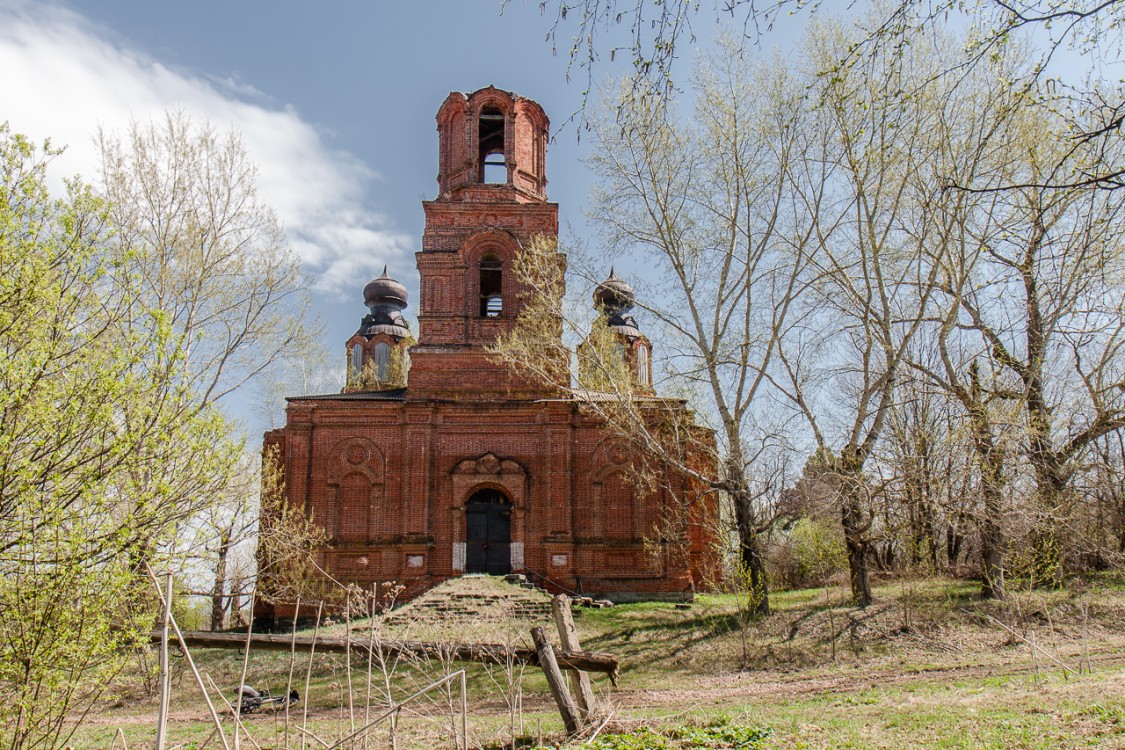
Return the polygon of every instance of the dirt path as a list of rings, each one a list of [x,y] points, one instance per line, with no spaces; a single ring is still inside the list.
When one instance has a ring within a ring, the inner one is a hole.
[[[728,673],[711,677],[698,678],[694,687],[662,690],[629,688],[626,675],[624,687],[613,692],[612,700],[621,709],[649,709],[660,706],[687,708],[693,706],[739,704],[758,698],[781,700],[824,693],[843,694],[860,692],[869,689],[920,682],[932,683],[1027,674],[1033,669],[1026,661],[995,664],[973,664],[916,668],[866,668],[862,665],[843,667],[840,673],[811,675],[802,672],[753,671]],[[107,713],[87,718],[89,724],[117,726],[151,724],[156,716],[147,714],[119,715]],[[472,712],[477,715],[506,716],[509,708],[501,701],[489,700],[472,703]],[[204,710],[178,710],[171,713],[170,721],[174,723],[210,722],[210,715]],[[524,710],[529,712],[554,711],[554,705],[549,696],[536,694],[524,696]],[[1091,655],[1095,670],[1125,666],[1125,654]],[[309,719],[340,717],[341,708],[308,708]],[[290,715],[299,718],[304,711],[301,706]],[[1058,667],[1047,663],[1043,669],[1058,671]],[[256,714],[256,719],[270,714]]]

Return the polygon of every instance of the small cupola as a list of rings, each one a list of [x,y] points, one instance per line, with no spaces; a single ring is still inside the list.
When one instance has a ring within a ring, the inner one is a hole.
[[[635,307],[635,292],[631,285],[619,278],[611,266],[609,276],[597,285],[593,293],[594,308],[602,315],[597,325],[604,325],[601,336],[592,331],[588,345],[596,338],[603,343],[595,345],[594,350],[602,350],[605,361],[588,360],[584,366],[582,361],[589,358],[580,353],[580,377],[593,387],[603,386],[607,380],[617,380],[616,369],[621,367],[622,374],[628,373],[630,388],[645,394],[651,394],[651,344],[642,333],[630,312]],[[606,334],[609,338],[608,342],[603,338]]]
[[[379,390],[405,387],[409,364],[408,347],[414,343],[408,323],[402,313],[408,304],[407,290],[401,283],[391,277],[386,266],[383,273],[364,287],[364,302],[370,312],[363,318],[357,331],[347,342],[348,376],[344,391]]]
[[[384,333],[400,338],[409,336],[409,327],[402,312],[408,305],[407,289],[399,282],[389,276],[387,266],[383,273],[364,287],[364,302],[370,313],[361,321],[360,335],[371,336],[380,333]]]
[[[635,293],[633,288],[626,282],[618,277],[612,266],[609,276],[596,286],[593,296],[594,307],[605,314],[608,327],[620,335],[631,341],[641,336],[635,320],[629,313],[635,305]]]

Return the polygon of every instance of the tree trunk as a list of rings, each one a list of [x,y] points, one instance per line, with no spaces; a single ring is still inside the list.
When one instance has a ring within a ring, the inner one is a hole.
[[[1045,583],[1056,588],[1062,585],[1065,572],[1063,546],[1056,533],[1059,520],[1059,510],[1064,504],[1068,490],[1069,477],[1062,460],[1049,445],[1047,436],[1041,436],[1032,439],[1035,446],[1030,456],[1036,477],[1035,505],[1032,509],[1033,519],[1033,535],[1034,575],[1037,583]]]
[[[924,549],[925,555],[928,559],[931,570],[936,571],[939,565],[938,546],[936,535],[933,503],[928,492],[920,509],[921,514],[920,537],[916,543]]]
[[[1028,438],[1028,459],[1034,471],[1036,486],[1035,506],[1033,510],[1034,564],[1036,579],[1050,579],[1053,585],[1061,584],[1063,569],[1059,544],[1054,530],[1056,519],[1054,515],[1069,479],[1065,457],[1055,449],[1052,439],[1052,411],[1047,400],[1044,371],[1047,352],[1048,336],[1041,309],[1035,263],[1041,243],[1046,234],[1041,215],[1036,222],[1021,271],[1024,284],[1026,322],[1026,365],[1022,375],[1025,391]]]
[[[1004,453],[996,444],[980,377],[978,364],[975,360],[969,367],[969,389],[960,391],[958,395],[968,412],[973,430],[972,441],[974,457],[981,479],[982,512],[977,521],[981,544],[981,564],[982,598],[1004,599],[1006,595],[1004,575],[1003,544],[1003,487]]]
[[[242,591],[244,583],[242,577],[237,577],[231,582],[230,605],[230,628],[244,628],[247,624],[242,615]]]
[[[751,610],[756,614],[764,616],[770,613],[768,580],[761,540],[756,526],[750,493],[741,490],[735,493],[735,511],[739,542],[739,558],[743,573],[746,577],[751,605]]]
[[[873,600],[868,575],[868,550],[869,544],[865,534],[867,529],[862,521],[862,512],[853,490],[848,490],[847,496],[843,498],[841,517],[848,557],[851,588],[853,601],[858,607],[865,607],[871,604]]]
[[[929,499],[924,495],[920,495],[909,500],[912,504],[910,521],[911,537],[909,556],[911,563],[916,566],[920,565],[927,560],[932,569],[936,570],[938,566],[937,541],[935,535],[933,512]]]
[[[946,527],[946,547],[947,563],[951,568],[957,564],[962,547],[963,541],[962,535],[958,533],[956,525],[950,524]]]
[[[220,534],[219,546],[215,568],[214,582],[211,600],[212,607],[211,614],[211,631],[222,630],[225,624],[225,611],[226,599],[225,595],[230,539],[230,533],[228,529],[223,529]]]
[[[760,549],[761,543],[758,534],[751,534],[749,538],[740,539],[740,556],[741,562],[748,579],[751,608],[754,613],[763,616],[770,615],[768,580],[764,557]]]
[[[1006,598],[1003,557],[1003,533],[1000,521],[1000,497],[995,488],[990,488],[986,485],[983,489],[984,501],[984,512],[980,522],[982,581],[981,595],[985,598],[1002,599]]]
[[[983,598],[1002,599],[1006,597],[1004,573],[1003,546],[1004,542],[1002,521],[1003,511],[1002,499],[1003,471],[1003,456],[995,446],[990,427],[979,414],[974,417],[977,435],[974,443],[981,475],[983,512],[978,524],[981,542],[981,562],[982,594]]]
[[[935,535],[934,510],[935,484],[931,465],[933,449],[924,424],[914,425],[916,432],[908,446],[910,455],[907,461],[904,482],[905,499],[909,515],[910,542],[907,557],[914,566],[921,566],[926,559],[935,571],[938,565],[937,542]],[[893,561],[887,559],[883,562],[889,567]]]

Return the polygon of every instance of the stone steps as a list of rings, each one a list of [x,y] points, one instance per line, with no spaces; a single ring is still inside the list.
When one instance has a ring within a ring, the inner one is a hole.
[[[550,596],[543,590],[524,581],[503,579],[499,577],[470,575],[445,582],[387,615],[388,624],[409,622],[439,626],[478,623],[494,624],[514,620],[534,622],[551,620]]]

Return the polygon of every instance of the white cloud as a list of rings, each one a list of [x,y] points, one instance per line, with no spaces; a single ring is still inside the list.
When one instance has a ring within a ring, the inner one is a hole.
[[[204,117],[220,128],[233,127],[239,131],[253,159],[259,164],[259,195],[276,210],[296,251],[322,291],[354,294],[355,279],[374,275],[386,264],[410,267],[414,240],[364,205],[365,186],[376,175],[354,155],[328,147],[315,127],[290,108],[272,109],[260,103],[265,97],[249,83],[235,78],[177,71],[126,47],[127,43],[70,11],[50,5],[0,1],[0,70],[5,80],[0,88],[0,121],[7,120],[14,131],[68,147],[57,163],[58,173],[82,175],[91,180],[98,170],[93,137],[99,127],[122,132],[132,120],[159,119],[166,110],[181,109],[193,117]]]

